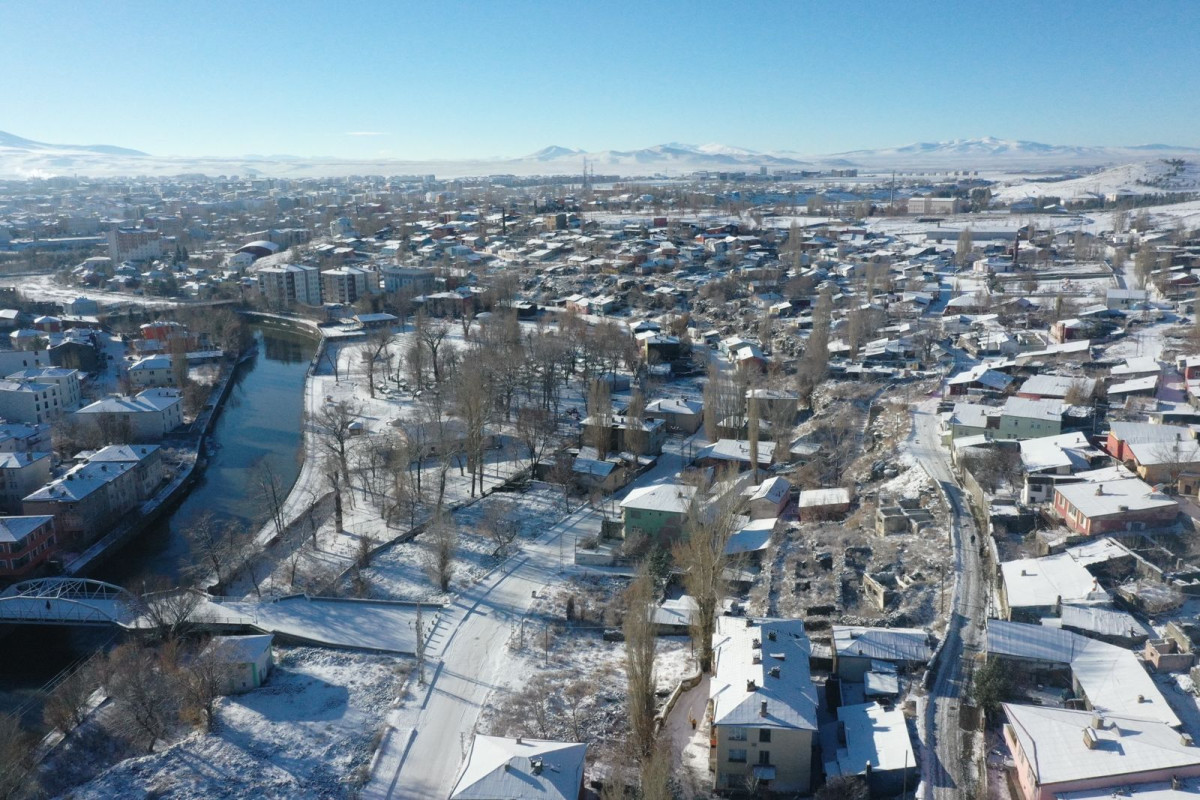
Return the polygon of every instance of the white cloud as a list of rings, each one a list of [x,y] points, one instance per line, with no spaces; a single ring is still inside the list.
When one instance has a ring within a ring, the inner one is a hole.
[[[389,135],[387,132],[375,131],[351,131],[344,134],[350,136],[384,136]]]

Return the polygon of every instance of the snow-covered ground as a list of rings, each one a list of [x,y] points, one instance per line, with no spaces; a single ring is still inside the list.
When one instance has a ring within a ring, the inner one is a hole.
[[[216,798],[351,798],[365,775],[384,710],[400,690],[411,661],[306,648],[278,648],[276,666],[264,688],[219,700],[212,734],[192,735],[151,755],[124,761],[68,794],[76,800],[118,800],[131,797],[170,797],[179,800],[212,800]]]

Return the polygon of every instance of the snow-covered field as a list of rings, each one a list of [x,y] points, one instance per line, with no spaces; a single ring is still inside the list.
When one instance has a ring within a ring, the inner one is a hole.
[[[220,700],[212,734],[194,734],[151,755],[124,761],[66,795],[77,800],[115,800],[132,797],[168,797],[180,800],[212,800],[216,798],[347,798],[355,796],[356,785],[364,779],[384,711],[399,690],[411,663],[403,659],[304,648],[276,650],[277,664],[265,686],[253,691]]]

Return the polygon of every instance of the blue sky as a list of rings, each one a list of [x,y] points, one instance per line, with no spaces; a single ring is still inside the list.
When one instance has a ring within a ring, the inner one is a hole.
[[[856,2],[582,2],[277,2],[74,2],[8,0],[0,17],[1,130],[45,142],[124,145],[159,155],[294,154],[304,156],[435,158],[518,156],[551,144],[594,150],[638,148],[671,141],[718,142],[756,149],[822,153],[987,135],[1060,144],[1112,145],[1154,143],[1200,146],[1200,59],[1193,40],[1200,27],[1200,2]]]

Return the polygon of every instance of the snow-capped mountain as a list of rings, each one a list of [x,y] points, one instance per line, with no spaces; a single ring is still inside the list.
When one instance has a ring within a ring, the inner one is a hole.
[[[48,177],[58,175],[102,176],[204,174],[231,174],[288,177],[331,177],[368,174],[405,175],[435,174],[442,178],[499,174],[531,175],[582,174],[584,162],[597,174],[640,176],[659,174],[678,175],[699,171],[855,168],[871,172],[894,170],[986,170],[992,172],[1024,173],[1061,171],[1078,175],[1094,169],[1141,163],[1175,157],[1197,159],[1200,149],[1158,144],[1118,147],[1066,146],[990,137],[914,143],[897,147],[808,156],[796,151],[762,152],[720,143],[698,145],[670,142],[640,149],[588,151],[554,144],[522,157],[433,160],[307,158],[286,156],[198,157],[156,157],[125,148],[102,145],[51,145],[0,132],[0,178]]]
[[[35,151],[58,150],[96,153],[101,155],[124,156],[146,156],[146,153],[131,149],[107,145],[73,145],[51,144],[34,141],[5,132],[0,131],[0,148],[9,148],[19,150]]]

